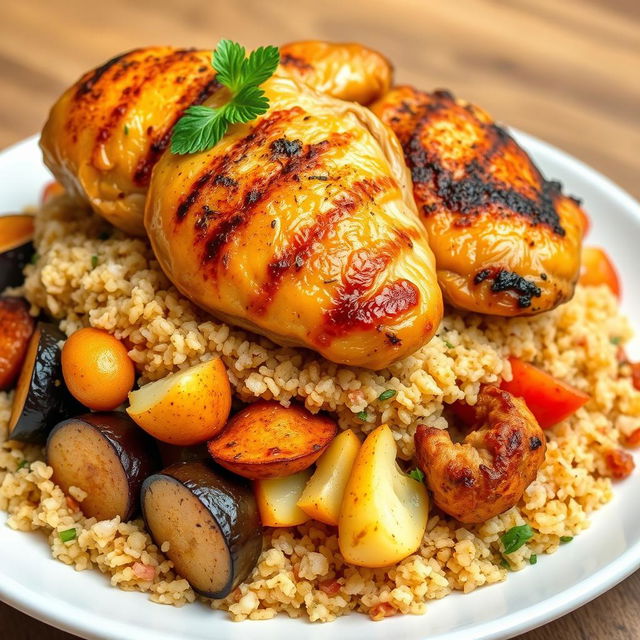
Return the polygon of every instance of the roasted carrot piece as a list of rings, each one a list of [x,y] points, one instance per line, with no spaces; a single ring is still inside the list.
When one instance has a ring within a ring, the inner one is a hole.
[[[512,381],[502,381],[501,388],[518,397],[522,397],[542,428],[548,428],[562,421],[571,415],[589,400],[589,396],[581,391],[555,378],[533,365],[516,358],[510,358],[513,375]]]
[[[582,248],[582,261],[581,272],[579,280],[580,284],[590,286],[605,284],[609,287],[619,300],[621,294],[621,290],[619,278],[616,270],[606,252],[600,248],[587,246]]]

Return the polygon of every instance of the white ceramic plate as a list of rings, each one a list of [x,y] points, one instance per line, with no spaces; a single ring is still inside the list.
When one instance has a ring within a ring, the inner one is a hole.
[[[223,612],[214,612],[200,603],[179,609],[150,603],[145,595],[113,589],[98,571],[74,572],[72,568],[52,559],[43,535],[17,532],[3,526],[5,515],[0,515],[0,598],[15,607],[50,624],[86,638],[118,640],[230,640],[252,637],[273,640],[304,635],[305,640],[314,640],[331,636],[346,640],[385,640],[392,636],[406,640],[493,640],[509,638],[552,620],[600,595],[640,567],[640,511],[637,507],[637,496],[640,491],[640,472],[615,487],[615,499],[594,515],[591,528],[552,556],[541,557],[537,565],[510,575],[505,583],[480,589],[469,595],[454,594],[442,600],[430,603],[426,615],[394,617],[375,624],[360,614],[346,616],[328,626],[280,617],[270,621],[231,623]],[[606,247],[620,270],[625,290],[624,308],[631,318],[640,318],[640,298],[635,296],[640,235],[640,205],[610,181],[578,161],[547,144],[523,134],[515,134],[547,174],[563,181],[568,192],[582,197],[594,224],[588,242]],[[34,137],[0,153],[0,212],[19,211],[23,206],[36,203],[42,185],[48,178]]]

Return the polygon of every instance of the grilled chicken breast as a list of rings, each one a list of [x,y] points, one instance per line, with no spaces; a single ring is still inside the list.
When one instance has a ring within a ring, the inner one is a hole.
[[[390,88],[394,69],[389,62],[382,54],[356,43],[332,43],[321,41],[302,41],[290,43],[280,47],[281,56],[280,71],[281,75],[286,75],[321,92],[344,100],[357,102],[366,105],[383,96]]]
[[[88,201],[96,212],[124,231],[136,235],[144,235],[143,217],[144,203],[152,169],[168,145],[172,128],[187,107],[201,103],[220,87],[211,64],[212,52],[166,47],[147,47],[120,55],[82,76],[54,105],[42,133],[41,145],[46,165],[68,192]],[[380,54],[356,44],[334,44],[312,41],[289,44],[282,48],[281,72],[337,97],[364,102],[380,97],[390,86],[391,66]]]
[[[438,278],[446,300],[456,307],[480,313],[504,316],[530,315],[549,310],[572,297],[579,271],[581,243],[585,218],[578,201],[562,194],[560,183],[546,180],[523,149],[479,107],[456,99],[447,91],[428,93],[408,87],[397,87],[372,106],[372,110],[396,133],[403,147],[406,162],[412,174],[414,195],[436,259]]]
[[[143,217],[144,203],[152,168],[169,143],[171,129],[187,106],[200,103],[219,88],[210,61],[212,52],[159,47],[151,47],[132,51],[116,57],[84,75],[55,103],[43,130],[40,144],[46,165],[68,192],[88,201],[94,210],[116,226],[131,234],[144,235]]]
[[[416,211],[401,150],[394,136],[366,108],[314,92],[288,78],[274,76],[263,85],[270,101],[270,111],[251,123],[232,126],[221,142],[205,153],[182,156],[164,154],[153,171],[144,223],[161,267],[182,293],[218,317],[264,335],[281,344],[310,347],[335,362],[379,369],[416,350],[433,336],[442,316],[441,294],[435,277],[434,260]],[[216,107],[221,96],[214,94],[205,104]]]

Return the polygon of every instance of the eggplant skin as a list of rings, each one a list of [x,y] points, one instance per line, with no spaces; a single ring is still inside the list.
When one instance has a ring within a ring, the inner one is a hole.
[[[50,442],[55,433],[67,425],[80,422],[84,423],[99,432],[105,441],[110,445],[119,461],[127,478],[129,495],[127,512],[122,518],[123,522],[129,520],[139,512],[140,502],[140,491],[144,480],[160,468],[160,457],[155,441],[148,434],[138,427],[125,412],[115,412],[87,413],[62,421],[55,426],[49,435],[48,442]]]
[[[10,432],[9,438],[16,441],[39,444],[44,443],[50,430],[64,415],[67,411],[81,407],[70,395],[64,384],[60,362],[61,350],[59,345],[66,337],[54,323],[39,322],[35,331],[40,337],[23,407],[17,420]],[[30,367],[30,362],[25,362],[23,366]]]
[[[242,478],[208,462],[198,461],[177,463],[165,469],[159,474],[146,478],[142,488],[142,511],[146,522],[144,510],[144,494],[159,475],[168,476],[182,484],[202,503],[217,524],[226,542],[227,549],[231,558],[232,571],[224,588],[214,593],[193,589],[207,598],[223,598],[247,578],[256,565],[262,550],[263,540],[262,527],[254,494],[250,483]],[[162,544],[162,540],[155,540],[158,545]]]
[[[8,250],[0,254],[0,292],[9,287],[14,287],[22,285],[24,281],[23,269],[31,261],[35,251],[34,244],[30,241]]]

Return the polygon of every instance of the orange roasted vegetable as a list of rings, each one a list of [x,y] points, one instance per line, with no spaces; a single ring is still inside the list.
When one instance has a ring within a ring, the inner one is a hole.
[[[61,358],[63,377],[70,392],[78,401],[94,411],[111,411],[124,402],[135,381],[135,369],[125,346],[112,335],[105,331],[93,328],[83,328],[72,334],[65,343],[62,350]]]
[[[312,414],[304,408],[296,406],[285,407],[274,401],[261,401],[246,407],[232,418],[223,432],[208,444],[209,453],[218,464],[239,475],[252,479],[272,478],[293,475],[311,466],[319,457],[336,435],[338,425],[327,417]]]
[[[583,392],[551,376],[532,364],[524,362],[516,358],[510,358],[513,376],[512,381],[503,381],[501,387],[513,395],[524,399],[528,407],[535,417],[542,428],[549,428],[565,419],[571,415],[589,400],[589,396]]]
[[[619,278],[616,270],[606,252],[600,248],[596,247],[584,247],[582,250],[582,262],[579,283],[588,286],[607,285],[618,299],[621,297],[621,290]]]

